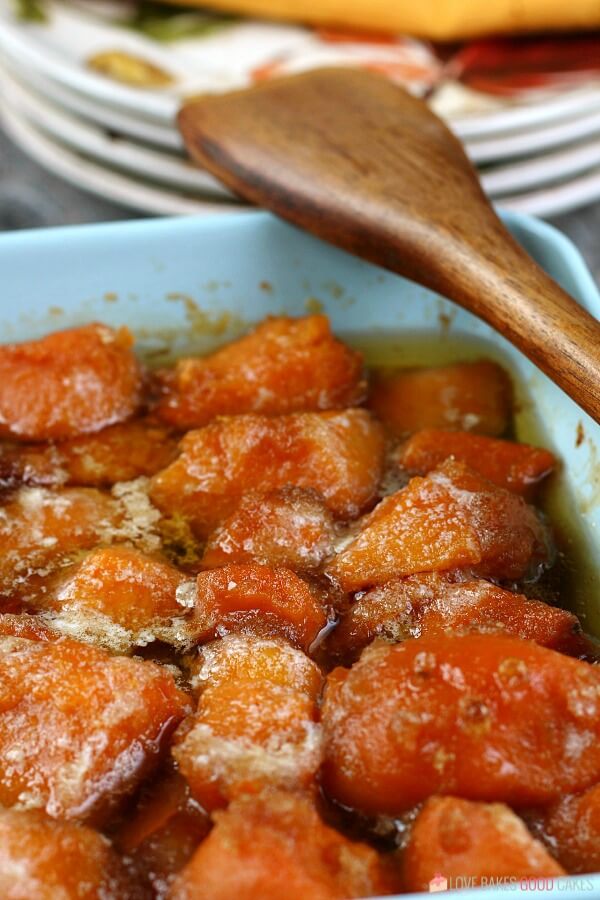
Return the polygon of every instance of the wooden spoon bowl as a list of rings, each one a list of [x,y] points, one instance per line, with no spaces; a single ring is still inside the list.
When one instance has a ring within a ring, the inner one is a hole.
[[[243,197],[346,250],[441,293],[488,322],[528,356],[596,420],[600,422],[600,325],[546,274],[514,240],[492,208],[459,141],[424,103],[377,74],[349,69],[323,69],[228,94],[207,96],[184,106],[179,115],[180,129],[191,157]]]

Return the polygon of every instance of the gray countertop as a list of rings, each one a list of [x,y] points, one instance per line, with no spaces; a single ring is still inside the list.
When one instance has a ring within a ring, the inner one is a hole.
[[[84,192],[47,172],[28,158],[0,131],[0,231],[90,222],[122,220],[132,218],[141,218],[141,214]],[[597,282],[600,283],[600,202],[585,208],[553,218],[551,222],[571,238],[583,254]]]

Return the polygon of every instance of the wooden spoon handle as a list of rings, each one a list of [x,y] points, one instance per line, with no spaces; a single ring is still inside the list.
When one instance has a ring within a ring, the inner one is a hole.
[[[406,231],[393,235],[387,267],[453,300],[487,322],[522,351],[599,423],[600,421],[600,324],[538,266],[512,237],[489,206],[480,217],[482,229],[478,242],[478,252],[474,255],[472,243],[450,224],[427,229],[420,237],[418,253]]]
[[[179,125],[192,157],[241,195],[334,244],[445,295],[488,322],[516,345],[589,413],[600,422],[600,324],[548,277],[513,239],[488,203],[460,143],[425,104],[375,74],[346,69],[324,69],[227,95],[207,96],[183,108],[179,116]]]
[[[491,208],[481,208],[479,219],[481,230],[474,254],[472,241],[461,232],[452,221],[421,223],[420,230],[407,221],[402,228],[386,234],[380,224],[377,231],[380,242],[375,255],[364,242],[361,250],[356,246],[354,251],[453,300],[491,325],[522,351],[599,423],[600,421],[600,324],[541,269],[512,237]],[[335,235],[312,229],[321,236],[348,249],[348,243],[336,240]]]
[[[459,246],[453,255],[453,264],[461,267],[453,279],[452,298],[490,324],[522,351],[599,423],[600,421],[600,323],[581,307],[542,270],[532,262],[523,249],[515,242],[511,250],[504,234],[501,268],[490,259],[479,256],[475,261],[468,251],[461,255]],[[437,278],[435,289],[444,294],[449,293],[443,279]],[[424,284],[427,276],[424,272],[420,281]]]

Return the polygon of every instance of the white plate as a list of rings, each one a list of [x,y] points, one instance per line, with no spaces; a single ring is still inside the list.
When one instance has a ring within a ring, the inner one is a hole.
[[[193,167],[175,153],[160,152],[119,137],[70,114],[20,83],[7,70],[0,67],[0,82],[5,102],[15,112],[22,114],[36,126],[77,151],[115,168],[124,170],[136,176],[160,182],[176,189],[214,195],[228,200],[233,196],[207,173]],[[493,198],[567,180],[596,167],[600,158],[600,138],[571,148],[528,160],[494,168],[483,173],[481,179],[487,194]]]
[[[578,144],[567,149],[538,156],[523,162],[513,162],[509,165],[497,166],[480,173],[480,179],[487,195],[496,198],[507,194],[530,190],[542,186],[568,180],[597,168],[600,161],[600,137]]]
[[[434,84],[443,69],[426,42],[401,39],[395,44],[358,42],[330,43],[308,29],[299,26],[247,21],[229,26],[209,36],[187,38],[164,44],[117,24],[131,13],[132,6],[121,0],[67,4],[61,0],[43,0],[50,21],[43,24],[24,23],[15,19],[11,0],[0,0],[0,48],[22,68],[34,71],[102,106],[173,130],[174,115],[183,97],[204,91],[217,91],[248,84],[257,69],[270,68],[271,74],[298,71],[318,65],[343,64],[367,64],[384,68],[418,94]],[[522,130],[529,132],[550,123],[584,118],[600,110],[600,83],[559,91],[536,91],[512,100],[485,95],[452,81],[436,87],[431,103],[465,141],[475,140]],[[137,55],[159,66],[177,79],[175,86],[160,90],[138,90],[110,80],[88,69],[86,59],[100,50],[119,50]],[[480,153],[498,152],[507,155],[501,144],[498,150],[479,148]]]
[[[156,60],[155,47],[149,54],[147,48],[137,46],[137,36],[126,33],[116,46],[112,34],[106,39],[101,25],[93,23],[91,28],[80,27],[82,16],[69,14],[62,16],[59,9],[51,11],[52,23],[39,25],[14,22],[8,0],[0,0],[0,50],[8,54],[22,67],[31,68],[44,77],[56,80],[59,84],[69,87],[109,106],[132,114],[138,117],[142,116],[170,126],[177,107],[177,99],[169,94],[136,90],[119,85],[84,68],[85,53],[89,56],[103,49],[116,49],[120,46],[125,51],[129,50],[160,66],[163,59]],[[161,67],[171,70],[170,65]]]
[[[0,67],[0,92],[3,104],[15,113],[25,118],[60,142],[113,168],[120,169],[186,192],[213,196],[224,201],[232,201],[233,195],[208,173],[196,167],[177,155],[158,151],[131,142],[111,134],[68,113],[19,84],[8,72]]]
[[[11,53],[6,55],[2,65],[21,81],[57,105],[82,118],[105,127],[113,133],[165,149],[183,154],[184,150],[181,138],[175,127],[163,126],[111,108],[40,74],[34,68],[21,66]],[[581,133],[596,133],[600,106],[595,109],[595,91],[591,88],[578,94],[582,104],[575,102],[574,107],[583,118],[577,121],[563,122],[534,134],[501,136],[483,141],[468,140],[466,144],[471,159],[476,163],[483,164],[534,152],[540,152],[578,138]],[[535,186],[535,160],[532,160],[531,168],[524,170],[525,183],[520,178],[513,184],[502,176],[502,192]],[[564,151],[556,157],[557,164],[565,163],[565,175],[571,174],[578,168],[583,168],[579,161],[581,157],[575,150]],[[538,180],[541,184],[549,179],[543,169]],[[570,166],[565,159],[570,152],[573,157]],[[494,179],[490,184],[490,191],[496,191]],[[510,111],[514,113],[525,111],[521,108]],[[594,113],[593,117],[585,118],[590,112]],[[511,162],[511,168],[521,164]],[[550,155],[547,162],[552,165]]]
[[[135,210],[157,215],[211,215],[230,212],[234,210],[253,214],[252,208],[230,203],[211,203],[179,193],[163,190],[132,178],[111,171],[73,152],[38,130],[24,118],[4,106],[0,110],[0,117],[6,131],[20,148],[50,172],[87,191]]]
[[[465,148],[472,162],[479,165],[505,159],[520,157],[531,157],[546,150],[571,144],[600,135],[600,109],[581,118],[556,123],[531,131],[479,140],[466,141]]]
[[[455,133],[464,141],[503,135],[517,131],[526,131],[558,121],[584,117],[600,110],[600,81],[580,87],[556,92],[537,92],[514,99],[500,99],[471,90],[455,82],[446,82],[435,90],[429,101],[432,109],[448,121]]]
[[[105,127],[117,134],[125,135],[142,142],[183,154],[183,142],[178,132],[172,123],[168,126],[161,125],[102,104],[62,85],[58,82],[40,73],[33,68],[21,65],[10,53],[5,53],[2,59],[2,65],[22,82],[67,111],[87,120]]]
[[[600,199],[600,165],[586,174],[554,187],[525,194],[503,198],[498,202],[502,208],[517,212],[521,212],[542,217],[550,217],[571,211],[595,202]]]
[[[583,118],[557,124],[530,133],[515,135],[503,135],[483,141],[469,140],[466,144],[466,149],[473,163],[481,165],[510,161],[502,169],[498,179],[492,178],[485,183],[491,196],[509,191],[525,189],[555,179],[557,170],[560,176],[567,176],[584,169],[588,153],[593,153],[597,145],[595,135],[600,136],[600,110]],[[129,138],[138,143],[148,144],[184,156],[182,139],[175,127],[166,127],[105,106],[42,75],[33,69],[21,67],[11,55],[6,55],[2,67],[38,94],[81,119],[100,125],[116,136]],[[567,149],[554,154],[545,152],[567,144]],[[531,161],[523,163],[514,159],[531,155]],[[539,157],[543,160],[537,176],[536,162]],[[591,136],[581,151],[580,144]],[[510,174],[515,171],[514,182]]]
[[[23,23],[15,19],[11,0],[0,0],[0,47],[19,63],[105,104],[166,125],[172,124],[177,109],[185,97],[201,92],[225,90],[249,84],[256,70],[270,64],[300,65],[308,58],[314,57],[313,64],[324,64],[324,55],[328,56],[329,63],[371,61],[422,68],[427,84],[419,78],[411,78],[411,85],[422,92],[439,73],[440,65],[426,43],[407,39],[394,44],[324,44],[310,30],[299,26],[249,21],[231,24],[214,34],[163,44],[98,16],[87,10],[55,0],[43,0],[50,19],[44,24]],[[173,76],[175,84],[162,90],[135,89],[109,79],[89,69],[86,61],[97,52],[117,50],[131,54],[151,63]],[[116,4],[115,15],[123,16],[123,6]]]
[[[0,111],[4,127],[21,148],[51,172],[86,190],[134,209],[158,215],[185,214],[205,215],[240,209],[252,215],[252,208],[226,203],[209,203],[175,192],[161,190],[142,181],[110,171],[70,150],[40,131],[23,117],[4,106]],[[600,198],[600,167],[590,172],[551,189],[503,197],[499,203],[503,208],[543,216],[551,216],[577,208]]]

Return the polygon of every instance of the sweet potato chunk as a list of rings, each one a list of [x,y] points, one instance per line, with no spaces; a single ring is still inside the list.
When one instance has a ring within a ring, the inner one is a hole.
[[[29,640],[46,641],[60,640],[61,636],[59,632],[52,629],[43,622],[39,616],[24,614],[5,613],[0,615],[0,636],[5,637],[11,636],[19,638],[25,638]]]
[[[0,506],[0,598],[28,597],[35,594],[41,583],[59,568],[68,564],[81,552],[102,544],[126,543],[147,552],[155,552],[161,544],[156,529],[161,514],[149,502],[146,479],[114,485],[112,496],[92,488],[61,488],[53,489],[26,487],[19,489],[5,506]]]
[[[324,786],[332,797],[343,804],[370,813],[398,814],[435,793],[455,793],[467,799],[505,802],[513,805],[548,804],[567,792],[583,790],[600,779],[600,669],[526,641],[506,636],[476,634],[460,636],[434,636],[392,645],[379,641],[368,647],[351,670],[335,669],[329,676],[322,713],[325,744]]]
[[[95,549],[80,562],[63,570],[43,588],[34,602],[47,613],[46,618],[54,628],[66,634],[122,652],[126,651],[134,645],[142,646],[157,639],[182,647],[191,640],[191,633],[182,618],[188,607],[178,601],[178,589],[187,582],[186,576],[169,564],[124,546]]]
[[[500,879],[559,876],[567,874],[539,842],[530,834],[521,819],[504,804],[496,803],[490,804],[476,803],[453,797],[435,797],[428,799],[412,827],[409,841],[403,857],[404,887],[408,892],[426,890],[436,874],[443,873],[453,887],[456,878],[471,878],[470,885],[490,884],[489,879]]]
[[[571,873],[594,873],[600,871],[600,783],[582,794],[565,797],[548,810],[543,820],[543,831],[554,853],[562,865]]]
[[[508,591],[486,581],[476,580],[462,583],[448,584],[428,602],[417,602],[414,607],[416,615],[413,637],[439,634],[446,631],[489,630],[496,629],[526,640],[531,640],[543,646],[562,652],[574,653],[583,652],[586,646],[579,622],[575,615],[565,610],[551,606],[541,601]]]
[[[380,373],[373,379],[368,404],[393,433],[400,436],[427,428],[456,429],[494,436],[502,435],[508,427],[511,411],[512,389],[509,377],[499,365],[490,361],[481,361],[460,363],[436,368],[412,369],[389,374]]]
[[[0,595],[9,596],[20,591],[34,578],[47,575],[70,558],[76,552],[90,548],[104,540],[120,523],[123,514],[114,499],[93,489],[63,489],[54,491],[43,488],[25,488],[20,489],[5,506],[0,506]]]
[[[418,432],[409,438],[398,450],[396,456],[397,462],[412,475],[425,475],[450,457],[464,463],[470,468],[494,484],[521,495],[529,495],[534,487],[552,471],[555,465],[555,458],[549,451],[523,444],[468,433],[429,429]]]
[[[153,891],[152,896],[166,897],[173,878],[191,858],[199,843],[203,840],[210,830],[210,821],[207,815],[191,796],[188,785],[180,775],[171,771],[146,788],[139,800],[134,811],[121,828],[115,838],[116,847],[129,858],[131,867],[142,884],[147,886]]]
[[[309,571],[318,568],[333,552],[335,533],[332,517],[322,499],[315,491],[299,488],[286,488],[262,494],[251,494],[241,500],[239,505],[211,535],[206,546],[202,561],[204,568],[211,568],[229,563],[243,563],[253,561],[284,566],[299,571]]]
[[[381,427],[364,410],[347,410],[342,412],[300,413],[273,418],[251,415],[224,418],[202,429],[188,433],[181,443],[181,455],[174,463],[152,479],[151,498],[161,510],[186,516],[200,537],[205,537],[226,517],[231,514],[247,491],[267,491],[292,485],[319,491],[333,514],[342,518],[355,516],[375,500],[382,468],[384,443]]]
[[[320,669],[306,655],[279,639],[260,638],[248,635],[228,635],[222,639],[202,648],[192,666],[191,673],[191,682],[193,690],[202,694],[209,688],[232,682],[268,682],[276,687],[317,697],[321,690],[323,679]]]
[[[215,813],[216,826],[172,886],[171,900],[188,900],[201,897],[205,900],[230,900],[236,896],[246,900],[308,900],[339,900],[388,894],[395,888],[384,862],[372,848],[349,840],[323,824],[312,804],[301,796],[280,792],[265,792],[261,795],[239,798],[225,811]]]
[[[0,640],[0,805],[41,808],[54,817],[98,821],[116,801],[135,787],[154,764],[165,741],[189,708],[187,698],[178,691],[171,674],[153,663],[121,657],[112,657],[96,648],[67,639],[50,643],[3,636]]]
[[[316,701],[321,685],[321,676],[318,667],[300,651],[282,641],[237,635],[230,635],[204,649],[195,682],[205,686],[200,696],[197,711],[176,733],[173,754],[181,772],[189,783],[194,797],[207,809],[212,809],[245,792],[254,792],[266,785],[291,789],[312,787],[321,759],[320,728],[316,723]]]
[[[306,652],[327,622],[327,613],[322,601],[315,590],[290,570],[253,563],[228,565],[202,573],[198,576],[193,628],[197,639],[203,642],[232,631],[268,636],[281,636],[297,645]]]
[[[181,430],[201,427],[217,416],[254,412],[270,415],[301,411],[335,409],[356,405],[365,398],[362,356],[346,346],[332,335],[327,317],[320,314],[297,319],[282,317],[266,319],[247,335],[206,357],[180,359],[174,369],[161,373],[163,396],[157,408],[157,414],[165,421]]]
[[[414,477],[405,488],[385,498],[366,519],[357,538],[328,565],[328,572],[347,590],[356,590],[371,585],[381,584],[395,577],[430,571],[441,571],[469,567],[481,575],[515,581],[548,559],[547,535],[533,508],[527,505],[523,499],[493,485],[459,462],[448,460],[424,478]]]
[[[503,631],[560,651],[576,654],[583,652],[586,646],[578,620],[572,613],[503,589],[489,582],[481,580],[461,580],[455,583],[439,573],[430,573],[390,581],[365,593],[353,604],[329,638],[328,647],[340,659],[351,660],[369,643],[377,637],[398,641],[411,637],[429,636],[447,631]]]
[[[141,900],[142,895],[127,873],[121,861],[105,837],[87,827],[71,822],[61,822],[51,819],[39,810],[0,810],[0,896],[12,900],[76,900]]]
[[[63,466],[64,461],[59,453],[55,444],[47,444],[19,443],[15,441],[2,441],[0,445],[0,489],[13,489],[21,485],[44,486],[56,486],[65,484],[67,480],[67,474]]]
[[[103,487],[152,475],[169,465],[176,454],[176,441],[167,428],[143,419],[138,419],[105,428],[98,432],[47,445],[25,444],[0,444],[0,483],[10,486],[22,483],[34,485],[65,485]]]
[[[18,438],[22,440],[58,440],[96,431],[130,417],[135,411],[140,401],[141,387],[141,371],[132,350],[133,337],[125,327],[115,330],[101,324],[92,324],[51,334],[39,340],[27,343],[0,345],[0,436]]]
[[[56,448],[63,458],[69,484],[85,486],[107,486],[152,475],[169,465],[176,455],[177,441],[166,428],[143,419],[139,419],[109,427],[94,435],[81,436],[61,443]]]

